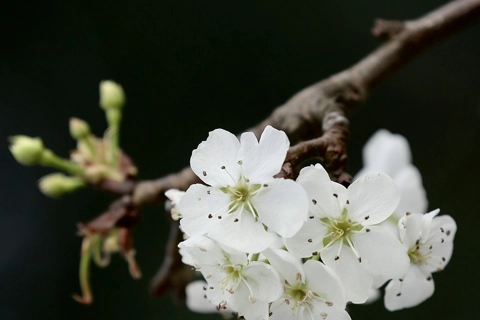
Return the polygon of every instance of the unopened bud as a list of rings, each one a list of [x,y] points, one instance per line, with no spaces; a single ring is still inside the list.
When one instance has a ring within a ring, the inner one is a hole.
[[[82,140],[86,138],[90,135],[90,128],[87,122],[77,118],[71,118],[69,123],[69,127],[70,133],[73,138],[77,140]]]
[[[73,192],[79,188],[84,186],[83,182],[80,178],[69,176],[59,173],[52,173],[41,178],[38,183],[39,188],[42,193],[50,197],[55,198],[59,198],[65,194]]]
[[[17,135],[9,138],[11,144],[9,148],[12,154],[17,161],[22,164],[27,166],[32,165],[36,165],[41,161],[42,155],[45,149],[42,140],[39,138],[33,138],[26,136],[21,135]]]
[[[100,105],[104,110],[111,109],[121,109],[125,102],[125,95],[122,86],[113,81],[110,80],[100,81]]]

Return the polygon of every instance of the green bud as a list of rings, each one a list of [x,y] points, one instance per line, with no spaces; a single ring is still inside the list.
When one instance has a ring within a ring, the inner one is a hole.
[[[61,173],[52,173],[41,178],[38,183],[39,188],[41,192],[47,196],[54,198],[59,198],[65,194],[73,192],[79,188],[84,186],[83,181],[79,178],[65,175]]]
[[[104,110],[113,109],[121,109],[125,103],[125,95],[122,86],[113,81],[110,80],[100,81],[100,105]]]
[[[18,135],[9,138],[11,144],[9,148],[12,154],[17,161],[22,164],[27,166],[34,165],[38,164],[42,159],[42,155],[45,149],[42,140],[39,138],[33,138],[26,136],[22,135]]]
[[[88,138],[91,132],[88,123],[80,119],[72,117],[69,123],[69,127],[70,133],[73,138],[77,140],[82,140]]]

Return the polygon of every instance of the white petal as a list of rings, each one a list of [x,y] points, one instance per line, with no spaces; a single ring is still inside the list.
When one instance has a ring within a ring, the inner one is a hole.
[[[290,237],[297,233],[303,224],[307,219],[308,213],[308,198],[303,188],[293,180],[275,179],[269,183],[267,188],[265,186],[259,194],[252,198],[252,204],[258,213],[260,221],[266,225],[268,229],[273,231],[284,237]]]
[[[348,246],[343,245],[339,259],[335,260],[339,249],[340,241],[338,241],[330,247],[323,250],[321,254],[322,261],[328,266],[334,270],[342,282],[345,292],[346,300],[355,303],[363,303],[367,300],[369,292],[372,287],[373,281],[373,277],[359,261],[356,256]]]
[[[310,312],[307,310],[304,311],[304,319],[307,320],[315,319],[316,320],[323,320],[325,316],[326,320],[332,319],[333,320],[351,320],[351,317],[345,309],[336,307],[335,304],[330,307],[317,300],[314,300],[309,304]],[[315,316],[315,318],[312,318],[311,312]]]
[[[249,293],[247,286],[242,282],[237,288],[234,294],[231,296],[227,305],[237,312],[238,312],[238,316],[244,316],[245,319],[259,320],[268,319],[269,307],[268,303],[264,301],[258,299],[254,302],[250,301],[248,297]]]
[[[246,132],[241,135],[241,145],[239,155],[239,160],[243,162],[242,166],[243,174],[252,183],[263,183],[266,178],[270,178],[279,173],[284,162],[290,143],[286,134],[282,131],[277,130],[270,126],[268,126],[264,129],[259,142],[252,132]]]
[[[222,264],[225,259],[224,253],[218,244],[213,240],[207,237],[203,236],[194,236],[178,244],[179,247],[191,255],[194,259],[196,264],[200,266],[207,265]]]
[[[428,276],[423,273],[417,265],[412,265],[402,281],[396,279],[389,282],[385,289],[385,295],[384,300],[385,306],[388,310],[393,311],[416,306],[432,296],[434,289],[434,284],[433,279],[427,280]]]
[[[296,181],[306,190],[308,196],[310,211],[313,214],[320,217],[330,217],[335,218],[340,216],[342,212],[337,197],[333,195],[338,193],[337,189],[341,190],[341,188],[335,188],[330,179],[327,172],[325,170],[319,163],[313,166],[304,167],[300,172]]]
[[[297,308],[294,312],[292,309],[293,307],[293,303],[290,303],[290,305],[286,305],[284,297],[276,301],[275,302],[274,301],[270,307],[271,316],[267,319],[272,320],[296,320],[300,318],[295,318],[295,314],[301,308]]]
[[[306,279],[306,283],[309,289],[320,296],[325,298],[335,306],[341,309],[345,309],[346,303],[345,294],[340,280],[334,271],[319,261],[309,260],[304,263],[304,270]]]
[[[218,228],[221,221],[219,221],[218,216],[225,216],[230,202],[230,197],[217,189],[198,184],[193,184],[189,188],[181,199],[178,205],[178,209],[183,218],[180,221],[181,228],[188,236],[203,235],[209,232],[209,230]]]
[[[295,258],[291,253],[282,249],[268,249],[261,253],[268,259],[268,262],[272,265],[282,278],[288,281],[292,285],[298,283],[303,283],[305,280],[305,276],[304,271],[299,259]]]
[[[410,262],[407,252],[407,248],[389,231],[379,226],[371,226],[369,232],[353,234],[351,238],[354,245],[362,259],[364,261],[368,264],[369,272],[373,275],[378,275],[387,278],[397,278],[401,277],[407,272]]]
[[[209,229],[208,235],[212,238],[226,246],[230,247],[236,250],[248,253],[257,253],[264,250],[270,246],[276,239],[275,235],[270,232],[266,231],[263,225],[260,221],[255,221],[251,213],[250,213],[245,210],[241,213],[235,213],[226,215],[219,219],[215,218],[217,223],[217,227]],[[238,222],[234,220],[238,218]]]
[[[323,247],[323,239],[326,235],[327,229],[321,222],[319,218],[313,216],[313,219],[309,219],[305,222],[300,230],[292,237],[288,238],[284,238],[285,245],[289,252],[290,252],[297,257],[302,258],[307,258],[312,256],[316,252],[318,253]]]
[[[421,237],[422,224],[423,218],[423,214],[417,213],[412,213],[408,214],[405,214],[399,221],[400,235],[400,239],[406,248],[408,249],[412,248],[415,244]]]
[[[201,280],[197,280],[189,283],[186,287],[186,304],[189,309],[194,312],[201,313],[218,313],[216,306],[207,299],[205,295],[206,293],[204,289],[207,285],[206,281]]]
[[[279,275],[272,266],[262,262],[258,262],[254,261],[244,268],[243,275],[253,293],[253,297],[264,301],[271,302],[280,298],[283,293],[283,286]]]
[[[401,199],[395,213],[398,219],[407,212],[418,213],[422,213],[427,210],[428,202],[420,173],[416,167],[409,165],[400,170],[393,178],[401,193]]]
[[[364,166],[375,170],[369,172],[384,172],[391,176],[399,170],[411,162],[411,154],[408,141],[402,136],[398,134],[393,134],[384,129],[380,129],[368,140],[363,149],[363,158]]]
[[[430,238],[430,233],[432,230],[432,222],[433,220],[437,215],[440,211],[439,209],[436,209],[432,211],[423,215],[423,222],[422,228],[421,235],[423,239],[427,239]],[[439,229],[440,228],[435,229],[438,231]]]
[[[357,221],[365,225],[371,225],[379,223],[388,218],[395,211],[400,199],[400,194],[392,179],[384,173],[377,173],[362,177],[351,184],[347,190],[347,195],[349,202],[349,216],[353,221]]]
[[[236,184],[240,176],[240,168],[237,157],[240,147],[240,143],[235,135],[222,129],[217,129],[209,133],[207,140],[202,142],[192,153],[190,164],[192,169],[196,175],[206,183],[212,186],[219,187]]]
[[[432,222],[432,231],[430,235],[432,237],[425,243],[432,246],[430,253],[431,258],[428,261],[427,269],[431,272],[436,272],[444,269],[450,260],[453,252],[453,242],[457,227],[455,222],[451,216],[443,215],[435,218]]]

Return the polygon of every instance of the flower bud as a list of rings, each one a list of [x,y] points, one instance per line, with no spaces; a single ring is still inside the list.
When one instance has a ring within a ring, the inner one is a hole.
[[[39,188],[42,193],[50,197],[54,198],[58,198],[64,195],[64,194],[72,192],[79,188],[84,186],[83,181],[79,178],[65,175],[61,173],[52,173],[41,178],[38,183]]]
[[[9,148],[12,154],[16,160],[20,163],[24,165],[33,165],[37,164],[41,161],[42,155],[45,149],[42,140],[39,138],[33,138],[26,136],[21,135],[10,137],[11,144]]]
[[[104,110],[111,109],[121,109],[125,102],[125,95],[122,86],[113,81],[110,80],[100,81],[100,105]]]
[[[77,140],[81,140],[87,138],[91,132],[88,123],[80,119],[76,118],[71,118],[69,123],[69,127],[70,133],[73,138]]]

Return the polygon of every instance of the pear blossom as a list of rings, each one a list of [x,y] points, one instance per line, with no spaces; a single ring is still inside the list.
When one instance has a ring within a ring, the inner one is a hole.
[[[398,205],[400,194],[392,179],[383,173],[376,173],[363,176],[352,183],[348,189],[341,185],[331,181],[326,170],[318,163],[317,165],[303,168],[300,172],[297,182],[304,187],[308,195],[310,208],[309,218],[294,237],[284,239],[287,250],[301,259],[313,256],[319,256],[325,264],[334,270],[341,280],[345,290],[347,300],[353,303],[364,303],[367,299],[375,276],[384,277],[388,279],[401,277],[407,271],[409,264],[407,250],[393,234],[379,224],[389,217]]]
[[[228,248],[205,236],[194,236],[178,244],[180,248],[189,255],[188,258],[197,271],[201,272],[208,284],[205,292],[207,299],[221,310],[229,309],[250,320],[268,319],[269,304],[279,298],[283,294],[283,289],[279,275],[272,266],[266,263],[249,259],[246,253],[241,252]]]
[[[435,289],[432,274],[434,272],[442,271],[448,263],[452,255],[453,247],[453,242],[457,227],[453,218],[448,215],[437,216],[439,208],[426,214],[417,213],[413,214],[408,213],[401,218],[399,222],[400,235],[403,245],[407,248],[410,261],[410,266],[407,273],[404,276],[391,280],[385,288],[384,302],[387,309],[393,311],[416,306],[432,296]]]
[[[401,198],[393,216],[396,230],[396,225],[399,219],[407,212],[423,213],[427,210],[428,202],[422,181],[422,177],[418,169],[412,163],[412,157],[410,147],[407,139],[403,136],[398,134],[394,134],[385,129],[380,129],[372,135],[363,148],[363,161],[364,167],[354,176],[353,180],[356,180],[362,176],[375,172],[381,172],[385,173],[391,177],[399,189],[401,194]]]
[[[321,262],[314,260],[309,260],[302,264],[300,260],[296,258],[287,251],[280,249],[267,249],[263,254],[268,260],[271,265],[277,269],[284,283],[284,293],[282,297],[271,304],[268,319],[275,320],[304,320],[328,319],[335,320],[347,320],[351,319],[349,315],[345,310],[346,305],[346,301],[340,280],[335,273]]]
[[[222,129],[215,129],[192,153],[190,162],[192,170],[205,184],[192,184],[179,202],[178,209],[183,218],[179,221],[183,231],[190,236],[205,235],[228,246],[244,252],[257,253],[269,247],[276,239],[277,234],[284,237],[291,237],[300,229],[308,214],[308,202],[306,194],[302,187],[292,180],[273,178],[281,170],[289,145],[289,141],[285,133],[267,125],[259,141],[252,132],[243,133],[239,140],[231,133]]]

